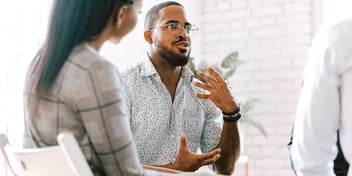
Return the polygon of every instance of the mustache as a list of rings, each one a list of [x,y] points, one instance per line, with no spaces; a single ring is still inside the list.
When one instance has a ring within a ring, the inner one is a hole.
[[[180,40],[172,42],[173,45],[174,43],[174,45],[181,42],[185,42],[189,43],[189,41],[187,39],[183,38],[180,39]]]

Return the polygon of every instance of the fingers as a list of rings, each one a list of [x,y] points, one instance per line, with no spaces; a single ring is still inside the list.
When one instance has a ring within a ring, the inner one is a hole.
[[[195,96],[198,98],[203,99],[209,99],[210,97],[210,95],[208,94],[201,94],[197,93]]]
[[[220,158],[220,154],[217,154],[215,155],[211,158],[203,160],[202,165],[208,165],[213,163]]]
[[[212,77],[211,77],[202,72],[198,71],[197,74],[200,78],[204,80],[212,86],[206,85],[201,86],[200,83],[196,84],[197,86],[205,89],[209,91],[211,87],[217,88],[219,86],[226,86],[225,80],[221,77],[219,73],[215,72],[217,71],[211,67],[209,67],[207,68],[210,74],[214,76]]]
[[[213,88],[209,85],[206,85],[199,82],[194,82],[194,85],[200,88],[207,90],[208,92],[212,92],[211,89]],[[209,99],[209,96],[211,95],[207,94],[203,94],[197,93],[194,95],[198,98],[203,99]]]
[[[194,82],[194,85],[200,88],[202,88],[208,91],[210,91],[212,87],[210,85],[206,85],[202,83],[198,82]]]
[[[213,86],[217,84],[216,80],[211,77],[200,71],[198,71],[197,74],[200,78],[204,80],[208,83]]]
[[[217,73],[217,71],[211,67],[209,67],[207,68],[210,74],[214,76],[215,79],[219,82],[225,82],[222,77],[221,77],[219,73]]]
[[[220,158],[220,153],[221,149],[219,148],[216,149],[210,152],[202,154],[202,156],[201,160],[203,165],[205,165],[213,163],[218,159]]]
[[[204,158],[211,158],[216,155],[220,153],[221,149],[220,148],[216,148],[218,149],[215,149],[207,153],[203,153],[202,156]]]

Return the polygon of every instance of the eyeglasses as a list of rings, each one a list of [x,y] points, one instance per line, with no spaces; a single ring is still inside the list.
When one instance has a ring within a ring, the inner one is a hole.
[[[187,34],[193,37],[197,35],[199,29],[196,25],[188,24],[184,25],[179,23],[171,22],[173,23],[162,24],[164,25],[158,25],[150,27],[150,30],[157,27],[161,27],[163,26],[167,27],[168,31],[172,34],[179,34],[182,30],[183,29],[186,33]]]

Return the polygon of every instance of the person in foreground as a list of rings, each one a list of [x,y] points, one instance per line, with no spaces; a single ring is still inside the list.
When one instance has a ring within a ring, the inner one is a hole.
[[[55,0],[53,6],[51,20],[45,42],[32,62],[27,74],[26,85],[24,92],[25,120],[26,133],[24,139],[24,148],[43,147],[57,145],[56,138],[60,132],[69,131],[73,133],[79,144],[92,170],[95,175],[145,175],[156,174],[156,172],[144,170],[140,163],[129,125],[123,98],[119,70],[98,54],[100,48],[107,39],[117,43],[134,28],[141,5],[141,0]]]
[[[328,30],[322,30],[313,42],[312,49],[307,67],[305,71],[305,78],[297,108],[291,152],[294,167],[298,176],[330,176],[334,175],[333,162],[337,154],[337,131],[339,131],[339,140],[342,151],[348,163],[352,161],[351,139],[352,135],[352,125],[351,121],[352,115],[352,57],[351,53],[352,47],[352,18],[336,25]],[[352,172],[347,173],[351,176]]]
[[[233,172],[235,164],[239,156],[240,145],[237,121],[240,117],[239,107],[232,96],[226,83],[213,68],[208,68],[211,75],[199,72],[198,76],[208,82],[204,84],[194,79],[192,73],[186,65],[189,59],[191,50],[191,42],[190,35],[199,29],[190,23],[187,18],[184,7],[176,2],[168,1],[153,6],[146,14],[144,26],[144,37],[149,46],[149,50],[142,60],[126,69],[121,73],[125,86],[125,93],[132,132],[137,145],[137,149],[142,164],[153,165],[185,171],[194,171],[203,165],[214,164],[216,173],[229,175]],[[199,154],[195,153],[199,147],[203,153]]]

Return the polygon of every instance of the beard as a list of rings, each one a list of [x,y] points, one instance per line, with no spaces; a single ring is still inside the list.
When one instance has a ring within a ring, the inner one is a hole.
[[[164,45],[160,42],[158,47],[157,54],[166,60],[170,65],[175,66],[183,66],[187,64],[190,57],[190,51],[185,55],[181,54],[177,54],[171,50],[169,49]]]

